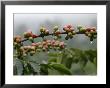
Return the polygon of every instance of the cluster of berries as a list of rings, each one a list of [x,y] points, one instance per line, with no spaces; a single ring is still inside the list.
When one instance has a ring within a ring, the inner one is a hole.
[[[42,37],[49,35],[49,30],[44,27],[41,27],[40,30],[41,34],[41,38]]]
[[[52,29],[54,29],[53,33],[55,41],[56,40],[58,39],[61,38],[61,34],[60,36],[61,33],[58,27],[59,26],[56,26]]]
[[[56,39],[61,38],[61,34],[66,34],[66,35],[65,39],[67,40],[73,38],[74,35],[77,34],[84,34],[90,38],[90,41],[94,41],[92,40],[95,39],[97,36],[96,28],[94,27],[89,28],[85,28],[81,26],[77,26],[77,28],[79,31],[77,32],[75,31],[73,26],[71,25],[67,25],[63,28],[64,32],[60,32],[59,28],[57,27],[59,26],[56,26],[52,29],[54,29],[53,33],[50,33],[49,35],[49,30],[45,29],[47,28],[41,27],[40,30],[41,34],[40,35],[36,35],[31,32],[33,31],[24,32],[24,38],[26,38],[26,40],[30,40],[32,43],[32,45],[30,46],[23,46],[22,43],[23,40],[22,40],[21,36],[18,36],[14,37],[14,48],[18,50],[20,49],[20,53],[21,51],[23,56],[24,54],[24,56],[28,54],[26,53],[30,53],[30,55],[36,54],[34,53],[37,51],[49,51],[49,49],[60,50],[64,49],[65,47],[65,43],[63,42],[58,41],[58,40]],[[33,39],[39,37],[49,36],[50,35],[54,35],[55,39],[54,37],[54,40],[44,40],[41,42],[34,43]]]
[[[33,42],[33,39],[38,37],[38,35],[33,34],[32,31],[27,31],[29,32],[24,32],[24,38],[26,38]]]
[[[31,56],[35,54],[36,52],[45,51],[49,51],[49,49],[53,49],[52,48],[56,50],[57,49],[61,50],[65,48],[65,43],[63,42],[61,42],[57,40],[45,40],[42,42],[32,43],[31,46],[21,46],[20,48],[20,52],[22,52],[22,55],[25,56],[29,53]]]
[[[21,46],[21,42],[22,40],[21,36],[17,35],[19,36],[14,37],[13,41],[14,47],[14,48],[19,47]]]
[[[66,32],[67,36],[65,38],[66,40],[70,39],[74,38],[73,37],[76,33],[74,29],[75,28],[71,26],[73,25],[68,25],[66,26],[62,29]]]
[[[97,35],[96,28],[94,27],[85,28],[81,26],[76,27],[78,28],[80,33],[83,33],[90,38],[90,41],[93,41],[93,39],[96,39]]]

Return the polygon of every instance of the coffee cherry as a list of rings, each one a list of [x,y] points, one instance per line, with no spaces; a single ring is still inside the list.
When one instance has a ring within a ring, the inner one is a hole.
[[[78,25],[77,28],[79,30],[83,27],[80,25]]]
[[[72,25],[67,25],[67,28],[70,28],[68,29],[72,28]]]
[[[80,31],[81,32],[85,32],[86,31],[85,28],[80,28],[79,32]]]
[[[93,36],[89,33],[88,36],[89,37]]]
[[[30,54],[32,57],[36,52],[35,51],[31,51]]]
[[[44,47],[43,46],[42,51],[46,51],[46,48]]]
[[[73,35],[72,34],[70,31],[68,34],[69,37]]]
[[[67,36],[64,38],[67,40],[70,38]]]
[[[93,38],[96,39],[97,37],[97,35],[94,35]]]
[[[33,43],[30,45],[35,46],[36,46],[36,43]]]
[[[72,35],[75,35],[77,33],[74,31],[72,31]]]
[[[49,30],[45,30],[45,34],[48,35],[49,34]]]
[[[27,32],[25,32],[23,34],[25,39],[26,37],[27,39]]]
[[[31,51],[35,51],[35,46],[31,46],[30,50],[31,48]]]
[[[53,28],[55,32],[56,31],[58,30],[58,26],[56,26]]]
[[[29,39],[32,43],[33,42],[33,38],[31,37],[29,37]]]
[[[13,46],[17,46],[17,43],[16,42],[12,43],[15,45]]]
[[[45,28],[43,27],[41,27],[40,30],[41,34],[43,32],[45,32]]]

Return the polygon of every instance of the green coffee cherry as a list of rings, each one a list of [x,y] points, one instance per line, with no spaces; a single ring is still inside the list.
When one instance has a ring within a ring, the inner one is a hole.
[[[72,31],[72,35],[75,35],[77,33],[74,31]]]
[[[31,37],[29,37],[29,39],[32,43],[33,42],[33,38]]]
[[[32,57],[36,52],[35,51],[31,51],[30,54]]]
[[[56,31],[58,30],[58,26],[56,26],[53,28],[55,32]]]
[[[93,35],[89,33],[88,36],[89,37],[91,37]]]
[[[67,40],[70,38],[67,36],[64,38]]]
[[[70,32],[69,31],[68,36],[72,36],[72,33]]]
[[[83,27],[80,25],[78,25],[77,28],[79,30]]]

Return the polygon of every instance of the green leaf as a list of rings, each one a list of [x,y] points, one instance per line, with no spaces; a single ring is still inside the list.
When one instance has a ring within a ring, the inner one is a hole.
[[[48,61],[49,63],[53,62],[57,62],[57,59],[55,58],[49,58]]]
[[[17,73],[14,75],[22,75],[23,71],[23,66],[22,62],[18,59],[15,59],[14,62],[14,71],[12,72]]]
[[[30,65],[32,64],[27,63],[25,67],[24,65],[23,74],[24,75],[34,75],[38,73],[36,72],[35,72],[32,66]]]
[[[50,66],[54,69],[58,71],[63,74],[70,75],[71,75],[71,73],[69,69],[67,68],[62,64],[51,64]]]
[[[93,63],[94,63],[94,58],[97,58],[97,51],[95,50],[89,50],[85,51],[85,53],[90,61]]]
[[[40,74],[43,75],[48,75],[48,68],[49,68],[47,64],[42,64],[40,67]]]

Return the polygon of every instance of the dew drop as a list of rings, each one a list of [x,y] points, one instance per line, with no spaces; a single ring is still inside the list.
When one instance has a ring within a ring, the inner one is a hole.
[[[89,42],[92,44],[93,44],[93,41]]]

